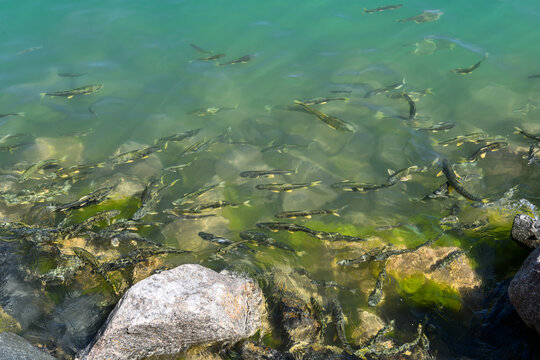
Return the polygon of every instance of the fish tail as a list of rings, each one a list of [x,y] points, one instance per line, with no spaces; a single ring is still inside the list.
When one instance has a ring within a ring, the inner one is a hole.
[[[44,93],[40,93],[40,100],[44,100],[43,99],[47,94],[45,91]]]
[[[26,115],[25,112],[18,112],[17,115],[23,117]]]
[[[251,207],[250,200],[247,200],[242,203],[242,204],[246,206]]]
[[[107,163],[105,162],[101,162],[99,163],[98,163],[94,166],[100,168],[105,166]]]
[[[310,186],[314,186],[318,185],[322,183],[322,181],[313,181],[315,182],[311,182],[310,185]]]
[[[346,97],[344,97],[344,101],[347,102],[351,101],[350,100],[350,98]]]

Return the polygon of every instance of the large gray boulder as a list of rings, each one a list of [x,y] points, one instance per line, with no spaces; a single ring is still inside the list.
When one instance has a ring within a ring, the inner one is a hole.
[[[252,335],[261,327],[265,313],[265,308],[262,291],[252,280],[224,271],[219,273],[196,264],[187,264],[152,276],[138,283],[128,290],[116,306],[92,343],[76,357],[84,360],[99,359],[139,359],[154,355],[174,355],[182,353],[192,346],[220,343],[234,343]]]
[[[28,341],[16,334],[8,332],[0,333],[0,360],[54,360],[55,358],[34,346]]]
[[[521,245],[530,249],[536,249],[540,244],[540,221],[533,218],[527,215],[523,214],[519,214],[515,216],[512,227],[511,234],[512,239]]]
[[[522,266],[511,281],[508,291],[509,296],[511,301],[519,315],[526,325],[535,329],[540,335],[540,247],[534,250],[525,260]]]

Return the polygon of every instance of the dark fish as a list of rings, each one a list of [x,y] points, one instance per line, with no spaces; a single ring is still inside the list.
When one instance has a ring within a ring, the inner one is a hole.
[[[108,211],[104,211],[100,212],[93,216],[88,218],[80,223],[61,229],[64,239],[67,239],[73,237],[84,229],[90,228],[97,223],[105,220],[109,220],[116,216],[120,214],[120,210],[112,210]]]
[[[430,266],[429,272],[432,272],[436,270],[444,268],[460,257],[466,253],[462,250],[458,249],[453,251],[448,254],[443,258],[436,261],[435,263]]]
[[[178,172],[179,172],[185,168],[186,167],[191,165],[192,163],[193,162],[189,162],[189,163],[172,166],[164,168],[165,171]]]
[[[483,56],[485,57],[470,67],[464,68],[453,69],[452,72],[459,74],[469,74],[480,66],[480,64],[488,58],[488,54],[487,53]]]
[[[79,95],[87,95],[98,91],[103,88],[103,84],[97,84],[95,85],[89,85],[74,89],[63,91],[42,93],[41,95],[43,96],[60,97],[66,97],[69,99]]]
[[[486,154],[491,151],[496,151],[509,145],[508,144],[507,142],[493,142],[481,147],[477,150],[470,156],[467,159],[467,161],[472,162],[476,161],[479,158],[485,158]]]
[[[526,131],[518,127],[515,127],[516,131],[516,133],[519,133],[525,136],[526,137],[533,139],[537,141],[540,141],[540,134],[533,134]]]
[[[348,342],[346,335],[345,328],[346,325],[344,316],[343,311],[340,305],[337,300],[332,300],[329,305],[332,311],[332,318],[337,336],[341,343],[344,348],[350,352],[352,352],[352,348]]]
[[[275,192],[290,192],[295,189],[301,189],[317,185],[321,183],[321,181],[314,181],[316,182],[306,183],[290,184],[280,183],[258,184],[255,187],[260,190],[269,190]]]
[[[502,137],[492,137],[487,134],[479,132],[475,132],[477,133],[472,133],[460,136],[458,136],[448,140],[437,143],[443,146],[447,146],[451,144],[455,144],[459,147],[466,142],[479,143],[488,141],[493,140],[500,140]]]
[[[182,197],[173,201],[173,205],[181,205],[187,203],[192,203],[194,199],[207,192],[217,187],[221,187],[225,183],[221,182],[217,183],[206,186],[204,186],[200,188],[188,193],[184,193]]]
[[[271,145],[265,148],[261,149],[262,153],[271,151],[275,151],[279,153],[284,153],[288,152],[289,148],[307,148],[310,146],[308,145],[288,144],[274,144],[276,145]]]
[[[213,52],[205,50],[198,46],[192,43],[190,43],[190,46],[196,50],[196,51],[200,53],[209,54]]]
[[[209,61],[216,60],[218,59],[227,56],[224,54],[215,54],[217,55],[213,55],[208,57],[206,57],[195,59],[198,61]]]
[[[290,211],[285,211],[277,213],[274,216],[277,218],[289,218],[293,219],[299,217],[310,218],[314,215],[326,215],[330,214],[335,216],[339,216],[338,212],[337,214],[338,209],[332,210],[321,209],[317,209],[315,210],[310,210],[304,211],[300,210]]]
[[[0,114],[0,118],[2,118],[10,116],[24,116],[25,113],[7,113],[5,114]]]
[[[220,200],[220,201],[198,204],[188,210],[194,213],[199,213],[204,210],[213,209],[220,209],[226,207],[237,207],[241,205],[244,205],[249,206],[250,199],[241,203],[227,202],[229,201]]]
[[[540,74],[535,74],[528,76],[528,79],[536,79],[540,78]]]
[[[407,93],[402,93],[402,97],[406,100],[409,106],[409,115],[408,120],[413,120],[416,115],[416,105],[409,95],[405,94]]]
[[[130,220],[139,220],[151,212],[155,207],[161,198],[163,192],[176,184],[181,179],[176,179],[169,184],[161,186],[154,191],[150,191],[147,193],[143,192],[141,199],[141,205],[132,216]],[[152,182],[150,186],[155,186]]]
[[[394,185],[393,183],[377,184],[370,184],[354,182],[344,181],[343,182],[335,183],[331,185],[332,188],[342,190],[342,191],[359,192],[364,193],[370,191],[374,191]]]
[[[296,172],[292,170],[283,170],[273,169],[271,170],[262,170],[244,171],[240,173],[240,177],[249,178],[257,178],[261,177],[272,178],[276,175],[290,175]]]
[[[482,199],[470,193],[466,190],[464,188],[459,181],[454,171],[453,170],[451,165],[447,159],[444,159],[442,165],[442,170],[447,179],[448,184],[464,197],[470,200],[482,202]]]
[[[210,106],[212,107],[196,109],[188,112],[187,114],[189,115],[204,116],[211,115],[215,115],[219,112],[223,110],[233,110],[237,108],[235,107],[224,107]]]
[[[160,143],[173,142],[178,142],[184,140],[184,139],[192,137],[198,134],[202,129],[203,128],[199,128],[197,129],[196,129],[168,136],[160,138],[155,141],[156,144]]]
[[[318,321],[320,326],[320,331],[323,335],[324,334],[326,327],[326,321],[325,310],[319,302],[312,296],[310,297],[311,311],[314,314]]]
[[[428,167],[422,167],[422,168],[416,165],[414,165],[400,170],[395,171],[390,169],[388,169],[389,176],[387,180],[388,185],[389,184],[394,184],[398,182],[401,182],[410,180],[413,174],[426,171]]]
[[[400,8],[404,5],[403,4],[399,4],[397,5],[391,5],[379,7],[371,9],[364,9],[364,12],[367,13],[373,13],[388,10],[392,10]]]
[[[347,102],[349,101],[349,98],[345,97],[337,97],[333,98],[315,98],[303,100],[301,102],[306,105],[310,105],[325,104],[330,101],[334,101],[341,100]]]
[[[296,251],[285,243],[279,242],[263,233],[257,231],[247,230],[248,231],[243,231],[239,234],[241,239],[246,240],[253,241],[259,245],[268,246],[274,247],[289,251]]]
[[[107,186],[109,187],[104,187],[94,191],[82,197],[78,200],[70,203],[54,206],[54,211],[58,212],[59,211],[65,211],[75,209],[79,209],[93,204],[97,204],[105,200],[115,187],[113,186]]]
[[[11,153],[14,153],[12,152],[19,149],[19,148],[24,146],[34,144],[32,143],[21,143],[19,144],[3,146],[0,146],[0,151],[7,151]]]
[[[422,200],[436,199],[439,198],[447,198],[449,194],[448,183],[449,182],[445,182],[445,183],[431,193],[425,196]]]
[[[383,268],[378,275],[375,287],[369,295],[368,300],[368,306],[372,307],[376,307],[380,302],[382,300],[383,292],[383,288],[384,282],[387,277],[386,269],[386,265],[384,265]]]
[[[235,64],[242,63],[246,63],[251,60],[253,59],[253,55],[245,55],[237,59],[233,60],[229,62],[224,63],[220,63],[217,65],[221,66]]]
[[[403,19],[395,20],[398,22],[404,22],[413,21],[418,24],[426,22],[430,22],[438,20],[443,13],[441,10],[424,10],[421,14],[407,18]]]
[[[64,73],[58,73],[57,75],[60,77],[79,77],[87,74],[86,72],[82,73],[68,73],[62,72]]]
[[[99,267],[102,272],[109,272],[136,265],[138,263],[145,261],[149,258],[153,256],[168,254],[182,254],[189,253],[189,251],[176,249],[175,248],[167,247],[159,246],[161,247],[146,248],[142,248],[134,250],[130,252],[125,256],[110,262],[104,263]]]
[[[152,146],[140,149],[138,149],[122,153],[113,157],[109,160],[107,162],[98,164],[98,166],[102,166],[108,163],[108,164],[117,165],[131,163],[135,161],[145,159],[155,152],[160,152],[166,147],[166,143],[164,146]]]
[[[108,276],[106,272],[101,268],[99,263],[97,259],[94,255],[82,248],[76,247],[71,247],[77,257],[93,270],[93,272],[101,276],[105,281],[109,285],[113,291],[115,295],[119,295],[118,291]]]
[[[255,224],[257,227],[270,230],[276,232],[280,230],[283,230],[291,232],[303,232],[316,237],[317,231],[308,228],[297,224],[286,223],[276,222],[263,222]]]
[[[324,122],[330,127],[335,130],[346,132],[350,132],[354,133],[355,131],[353,127],[340,119],[336,117],[325,114],[317,110],[302,102],[295,100],[294,103],[300,106]]]
[[[66,158],[63,158],[58,160],[56,159],[50,159],[38,161],[38,162],[33,164],[29,167],[19,176],[18,180],[19,184],[29,179],[32,174],[48,166],[58,164]]]
[[[330,93],[338,94],[342,93],[345,94],[349,94],[353,92],[350,90],[333,90],[329,92],[332,92]]]
[[[420,127],[416,127],[416,130],[423,131],[429,131],[433,132],[446,131],[451,129],[455,127],[456,123],[450,122],[440,122],[440,123],[433,125],[429,127],[422,128]]]
[[[218,244],[219,245],[229,245],[233,243],[231,240],[221,237],[209,233],[203,232],[199,232],[198,234],[203,240]]]
[[[401,89],[404,85],[405,83],[405,79],[403,79],[402,82],[393,84],[390,85],[382,88],[372,90],[366,93],[364,97],[367,98],[371,97],[371,96],[394,90]]]

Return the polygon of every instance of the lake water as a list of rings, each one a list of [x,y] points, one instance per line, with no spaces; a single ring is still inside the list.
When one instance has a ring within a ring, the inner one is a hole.
[[[324,305],[337,298],[347,318],[347,336],[354,345],[362,312],[376,313],[385,323],[395,318],[400,339],[412,339],[418,323],[432,322],[426,333],[432,344],[431,352],[445,359],[460,356],[482,358],[478,349],[464,338],[479,301],[467,300],[487,294],[499,281],[512,277],[527,254],[508,238],[513,217],[519,210],[533,214],[540,201],[538,155],[528,153],[534,140],[515,133],[516,126],[532,134],[540,134],[540,45],[537,32],[540,4],[534,1],[409,2],[395,9],[369,13],[363,11],[390,4],[344,0],[297,3],[278,1],[266,4],[244,1],[96,1],[91,3],[0,0],[0,115],[2,184],[0,215],[2,220],[0,306],[19,323],[19,332],[29,340],[52,351],[58,358],[69,358],[90,341],[117,299],[107,283],[73,253],[72,247],[83,247],[104,264],[148,244],[141,240],[99,241],[84,231],[68,237],[49,232],[44,242],[15,228],[64,228],[105,210],[120,210],[115,220],[130,219],[141,203],[141,192],[152,179],[157,180],[151,190],[162,188],[157,203],[140,221],[151,225],[132,231],[153,242],[191,253],[154,256],[128,270],[109,272],[118,292],[157,269],[195,262],[220,270],[228,267],[255,277],[262,283],[279,275],[297,279],[291,289],[307,302],[312,295]],[[412,249],[441,234],[441,238],[422,250],[426,264],[434,264],[455,248],[465,251],[456,262],[439,270],[442,275],[408,272],[389,260],[383,300],[374,307],[367,304],[384,261],[372,261],[352,266],[340,266],[337,261],[359,257],[364,251],[381,246]],[[258,230],[295,250],[248,244],[255,252],[236,250],[217,258],[218,246],[200,238],[197,232],[204,231],[238,242],[242,231]],[[237,205],[176,218],[167,212],[182,195],[213,184],[219,185],[176,209],[224,200]],[[447,158],[467,190],[485,201],[470,201],[454,191],[444,198],[422,200],[447,181],[438,174]],[[271,232],[256,226],[259,222],[297,223],[310,229],[359,237],[368,241],[334,241],[300,232]],[[293,101],[326,98],[327,102],[308,106],[345,122],[353,131],[337,131]],[[55,205],[67,204],[105,186],[115,187],[102,203],[56,212]],[[277,220],[273,215],[281,211],[337,210],[337,214]],[[20,192],[40,186],[62,186],[65,191],[24,201]],[[289,174],[258,178],[240,177],[241,171],[287,169]],[[389,186],[388,173],[413,166],[419,171]],[[104,85],[100,90],[83,95],[50,94],[91,85]],[[156,145],[147,156],[111,160],[115,155]],[[34,163],[49,159],[59,160],[32,173],[24,182],[19,176]],[[156,141],[163,137],[201,128],[197,134],[181,141]],[[74,265],[71,275],[48,281],[42,275]],[[264,188],[272,184],[307,184],[299,189],[275,192]],[[467,161],[480,147],[498,142],[502,148]],[[441,142],[471,133],[482,133],[483,139],[457,140],[445,147]],[[284,346],[277,331],[269,333],[265,343],[278,348]],[[455,124],[450,130],[435,132],[421,129],[444,122]],[[81,164],[92,165],[67,177],[55,176],[64,170]],[[347,192],[335,185],[344,181],[364,183]],[[87,229],[96,233],[108,224],[101,222]],[[324,343],[339,346],[339,341],[328,335]],[[179,173],[164,168],[187,164]],[[224,53],[215,60],[199,60]],[[376,191],[366,188],[386,184]],[[467,281],[458,275],[467,270]]]

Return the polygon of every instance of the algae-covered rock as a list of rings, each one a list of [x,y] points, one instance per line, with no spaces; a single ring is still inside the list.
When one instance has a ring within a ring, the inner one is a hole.
[[[16,320],[11,316],[4,311],[2,307],[0,307],[0,333],[3,332],[11,332],[18,333],[21,331],[21,327],[17,320]]]
[[[139,359],[159,355],[177,356],[191,347],[222,342],[232,343],[253,335],[262,325],[264,314],[264,302],[262,292],[253,281],[228,272],[217,273],[200,265],[188,264],[152,276],[138,283],[128,290],[111,314],[93,342],[79,355],[78,359]]]
[[[355,344],[359,345],[364,343],[376,335],[378,331],[382,329],[385,325],[382,319],[378,316],[370,312],[363,310],[359,312],[359,319],[357,327],[353,331],[351,335],[352,340]]]

